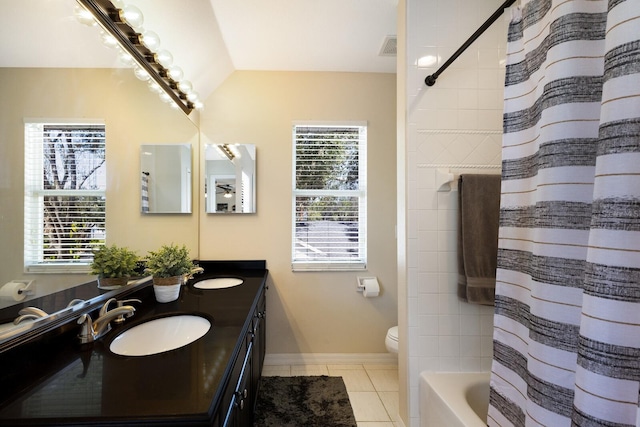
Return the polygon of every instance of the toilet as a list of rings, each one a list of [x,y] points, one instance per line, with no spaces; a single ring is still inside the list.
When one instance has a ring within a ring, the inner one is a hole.
[[[392,326],[388,331],[385,340],[385,344],[388,351],[392,353],[398,353],[398,326]]]

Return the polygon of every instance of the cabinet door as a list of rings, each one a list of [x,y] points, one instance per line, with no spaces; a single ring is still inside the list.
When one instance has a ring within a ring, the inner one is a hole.
[[[255,406],[257,402],[257,398],[264,357],[264,320],[262,315],[254,317],[254,339],[251,375],[250,387],[251,393],[251,402],[252,411],[255,411]]]
[[[245,357],[242,364],[242,369],[224,422],[222,427],[242,427],[251,426],[253,422],[253,408],[251,404],[253,397],[250,393],[250,383],[252,368],[253,342],[250,340]]]
[[[253,356],[251,378],[251,394],[252,398],[251,402],[252,412],[255,412],[255,408],[259,391],[259,384],[265,356],[266,350],[266,302],[264,288],[261,293],[253,319],[253,327],[252,325],[254,343],[253,348]]]

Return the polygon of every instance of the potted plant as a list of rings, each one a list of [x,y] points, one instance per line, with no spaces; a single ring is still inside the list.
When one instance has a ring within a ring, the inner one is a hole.
[[[105,245],[98,248],[93,251],[93,260],[90,265],[91,273],[98,276],[98,287],[102,289],[114,289],[126,285],[129,279],[135,275],[138,261],[138,255],[133,251],[125,247],[119,247],[115,245],[109,246]]]
[[[154,292],[158,302],[170,302],[176,300],[179,295],[181,285],[195,273],[202,272],[202,268],[198,267],[191,259],[188,250],[185,245],[180,246],[173,244],[169,245],[163,245],[158,251],[150,251],[146,261],[145,273],[153,275]]]

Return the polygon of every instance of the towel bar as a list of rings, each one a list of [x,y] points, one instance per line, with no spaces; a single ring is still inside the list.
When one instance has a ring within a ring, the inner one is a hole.
[[[451,168],[437,168],[435,181],[436,187],[438,192],[448,192],[458,188],[457,187],[453,188],[450,183],[456,182],[459,178],[461,172],[454,173]],[[493,169],[498,170],[499,174],[502,166],[482,165],[460,165],[460,167],[455,169]]]

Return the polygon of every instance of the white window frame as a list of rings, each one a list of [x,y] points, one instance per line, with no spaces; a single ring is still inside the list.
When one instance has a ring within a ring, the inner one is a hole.
[[[75,261],[48,261],[44,259],[44,197],[52,195],[67,196],[94,196],[101,197],[106,207],[106,183],[98,190],[75,190],[69,189],[45,190],[43,186],[43,163],[44,159],[42,138],[44,126],[105,126],[104,121],[98,119],[69,121],[57,119],[25,119],[24,151],[25,171],[24,192],[25,196],[24,209],[24,273],[89,274],[91,259],[86,259]],[[102,236],[102,239],[98,238],[96,246],[104,245],[106,236]],[[104,220],[106,225],[106,210]]]
[[[363,121],[353,122],[306,122],[294,122],[292,132],[292,158],[293,162],[292,175],[292,236],[291,240],[292,266],[292,271],[336,271],[365,270],[367,266],[367,122]],[[296,189],[296,173],[297,157],[296,153],[297,141],[297,127],[310,128],[320,127],[335,128],[359,128],[358,159],[358,189],[353,190],[309,189]],[[310,196],[349,197],[358,197],[358,235],[357,256],[346,259],[337,258],[328,260],[311,259],[296,254],[296,247],[306,243],[297,239],[297,222],[296,201],[297,197],[307,197]]]

